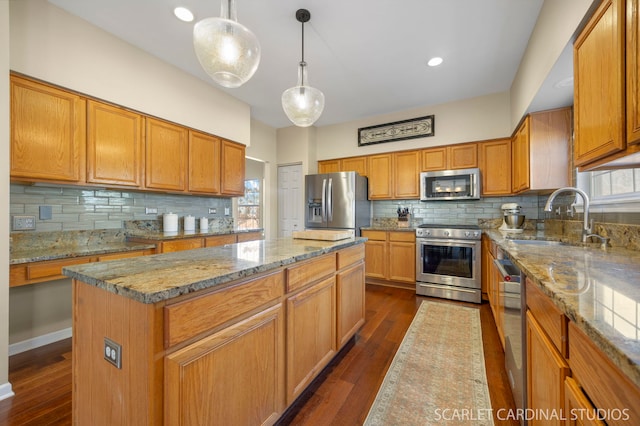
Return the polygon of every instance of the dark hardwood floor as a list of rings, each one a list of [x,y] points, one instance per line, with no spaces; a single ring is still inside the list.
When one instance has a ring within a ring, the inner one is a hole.
[[[361,425],[366,416],[389,365],[420,303],[424,298],[409,290],[373,285],[367,285],[366,298],[366,323],[359,332],[281,418],[279,425]],[[10,357],[9,364],[9,378],[16,396],[0,402],[0,425],[71,425],[71,339],[49,345]],[[504,368],[504,356],[489,305],[464,304],[480,309],[487,376],[494,414],[499,408],[511,409],[514,405]],[[518,425],[494,419],[496,424]],[[429,299],[443,303],[462,303],[435,299]]]

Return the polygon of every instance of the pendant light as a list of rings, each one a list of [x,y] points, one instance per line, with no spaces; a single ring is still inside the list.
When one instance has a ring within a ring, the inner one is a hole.
[[[315,88],[308,86],[307,65],[304,59],[304,23],[309,21],[311,16],[309,11],[305,9],[299,9],[296,13],[296,19],[302,23],[302,58],[299,64],[297,85],[286,90],[282,95],[282,106],[287,116],[296,126],[303,127],[308,127],[314,124],[323,112],[325,100],[324,95],[321,91]]]
[[[228,88],[235,88],[239,87],[250,79],[257,69],[260,61],[260,45],[255,35],[243,25],[237,22],[235,0],[221,0],[221,16],[206,18],[195,24],[193,34],[193,42],[196,55],[201,65],[206,72],[216,83]]]

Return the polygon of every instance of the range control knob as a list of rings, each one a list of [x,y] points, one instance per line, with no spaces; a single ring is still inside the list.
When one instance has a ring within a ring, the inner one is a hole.
[[[449,236],[450,234],[450,232],[446,230],[443,232],[444,237],[445,236]]]
[[[474,237],[476,238],[479,237],[480,233],[478,231],[474,231],[473,236]]]
[[[471,236],[471,232],[469,231],[465,231],[465,237],[469,237]]]

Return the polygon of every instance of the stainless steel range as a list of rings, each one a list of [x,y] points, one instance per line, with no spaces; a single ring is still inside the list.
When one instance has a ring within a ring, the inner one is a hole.
[[[422,295],[476,303],[481,303],[481,231],[478,226],[470,225],[452,225],[422,224],[416,230],[416,293]]]

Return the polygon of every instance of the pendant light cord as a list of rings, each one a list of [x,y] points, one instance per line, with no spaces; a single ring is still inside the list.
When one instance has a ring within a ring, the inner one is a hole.
[[[302,38],[301,57],[302,57],[301,62],[301,67],[307,66],[304,60],[304,21],[301,22],[302,26]],[[302,73],[301,80],[302,86],[304,86],[304,69]]]

